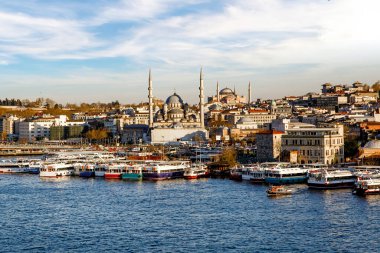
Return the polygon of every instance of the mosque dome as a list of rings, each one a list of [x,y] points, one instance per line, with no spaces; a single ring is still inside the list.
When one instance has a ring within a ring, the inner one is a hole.
[[[166,104],[183,104],[183,101],[181,97],[175,93],[174,94],[168,97],[166,101]]]
[[[379,149],[380,149],[380,141],[378,140],[371,140],[373,141],[369,141],[364,147],[364,148]]]
[[[235,93],[229,88],[225,88],[223,89],[218,93],[221,95],[230,95],[231,93],[231,95]]]
[[[169,112],[168,110],[168,114],[183,114],[183,110],[177,108],[173,108],[175,109],[171,109]]]

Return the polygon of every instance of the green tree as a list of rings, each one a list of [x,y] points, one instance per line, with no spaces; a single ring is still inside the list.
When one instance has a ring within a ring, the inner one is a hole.
[[[228,147],[224,149],[220,157],[220,162],[223,163],[228,164],[229,167],[231,167],[235,166],[237,162],[236,161],[237,154],[235,149],[231,147]]]

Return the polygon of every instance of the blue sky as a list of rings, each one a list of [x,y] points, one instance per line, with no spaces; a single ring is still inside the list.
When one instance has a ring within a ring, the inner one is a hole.
[[[246,96],[248,81],[253,83],[253,98],[269,98],[282,97],[286,95],[300,95],[310,91],[318,91],[323,82],[350,84],[357,80],[371,84],[380,79],[380,30],[378,25],[379,0],[238,0],[234,1],[216,0],[80,0],[43,0],[5,0],[0,2],[0,97],[24,98],[49,97],[59,102],[105,102],[117,100],[123,103],[146,101],[148,70],[152,67],[154,95],[163,99],[175,90],[188,102],[193,103],[197,100],[199,69],[203,65],[206,95],[214,95],[217,80],[222,88],[235,86],[238,93]]]

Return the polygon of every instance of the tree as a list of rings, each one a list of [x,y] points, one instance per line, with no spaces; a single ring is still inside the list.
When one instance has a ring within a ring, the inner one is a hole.
[[[234,167],[232,166],[236,165],[236,155],[237,157],[236,151],[235,149],[231,147],[228,147],[224,149],[220,157],[220,162],[223,163],[228,164],[229,167]]]
[[[106,139],[108,136],[108,134],[106,130],[104,129],[95,129],[88,131],[86,134],[86,138],[87,138],[91,140],[99,140]]]
[[[372,89],[376,92],[380,91],[380,80],[378,81],[372,85]]]

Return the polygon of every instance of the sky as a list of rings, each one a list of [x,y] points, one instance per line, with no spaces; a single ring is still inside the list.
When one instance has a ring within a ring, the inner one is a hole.
[[[336,84],[351,84],[356,81],[372,84],[380,79],[380,33],[378,17],[380,1],[375,0],[176,0],[10,0],[1,0],[0,8],[0,98],[34,99],[38,97],[50,98],[60,103],[107,102],[118,100],[122,103],[135,103],[147,101],[148,71],[152,70],[154,96],[164,99],[174,92],[179,93],[185,102],[196,103],[198,98],[199,72],[203,68],[206,97],[216,94],[216,82],[222,87],[236,88],[237,94],[247,96],[248,82],[253,84],[252,98],[279,98],[289,95],[301,95],[311,91],[320,91],[322,83],[329,82]]]

